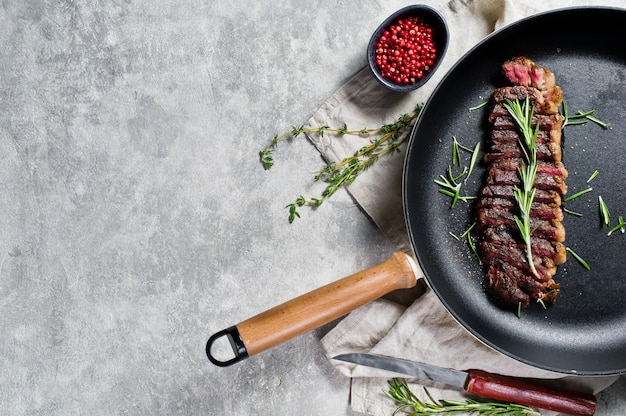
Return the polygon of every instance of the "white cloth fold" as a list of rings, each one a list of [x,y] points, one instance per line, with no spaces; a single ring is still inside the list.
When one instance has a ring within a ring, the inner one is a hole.
[[[596,393],[609,386],[618,377],[566,377],[527,365],[494,351],[474,338],[453,319],[432,291],[427,288],[408,308],[388,300],[378,300],[362,307],[351,313],[321,340],[329,358],[344,352],[370,352],[424,362],[457,369],[480,369],[508,375],[546,379],[558,379],[558,386]],[[400,115],[412,113],[415,105],[426,101],[438,83],[455,62],[483,38],[498,28],[535,13],[565,7],[594,5],[624,7],[623,0],[592,1],[552,0],[529,0],[522,2],[511,0],[435,0],[422,2],[438,9],[444,16],[450,29],[450,45],[438,71],[422,88],[407,94],[394,93],[381,86],[366,69],[360,71],[329,98],[307,123],[307,127],[316,128],[323,126],[340,127],[345,123],[349,129],[369,128],[392,122]],[[401,183],[404,148],[399,155],[382,158],[349,187],[348,192],[399,250],[409,251],[410,247],[403,217]],[[352,377],[351,404],[353,410],[374,415],[391,415],[396,406],[382,393],[391,374],[333,361],[333,365],[346,376]],[[327,161],[339,161],[353,154],[364,145],[363,137],[355,137],[309,134],[308,137]],[[463,392],[429,384],[428,388],[434,397],[453,399],[465,397]]]

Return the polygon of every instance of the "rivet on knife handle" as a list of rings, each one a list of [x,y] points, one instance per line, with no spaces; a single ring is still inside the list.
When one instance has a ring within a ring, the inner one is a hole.
[[[478,370],[470,370],[467,384],[465,389],[470,393],[497,400],[522,404],[571,415],[594,415],[596,407],[596,398],[593,394],[575,393],[555,389],[545,386],[532,383],[519,379],[497,375]]]

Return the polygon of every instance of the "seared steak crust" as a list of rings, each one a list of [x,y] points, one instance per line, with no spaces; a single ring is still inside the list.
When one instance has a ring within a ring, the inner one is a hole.
[[[481,240],[478,246],[479,255],[486,266],[486,276],[491,292],[504,303],[525,308],[533,300],[541,299],[545,303],[553,303],[558,297],[560,286],[553,279],[559,265],[566,261],[565,230],[563,226],[562,197],[567,191],[565,180],[569,175],[562,162],[561,141],[563,117],[557,112],[562,100],[562,91],[556,84],[554,74],[525,57],[518,57],[505,62],[502,67],[502,72],[512,85],[496,89],[493,93],[488,121],[490,126],[490,138],[484,160],[488,165],[486,178],[475,204],[476,225],[481,234]],[[519,170],[524,164],[524,153],[520,144],[520,133],[517,125],[504,106],[507,100],[525,100],[527,96],[534,109],[532,126],[538,126],[538,146],[537,157],[539,161],[535,183],[536,194],[531,207],[531,249],[538,276],[533,274],[527,259],[526,247],[521,238],[515,219],[520,212],[514,194],[515,187],[520,185]]]

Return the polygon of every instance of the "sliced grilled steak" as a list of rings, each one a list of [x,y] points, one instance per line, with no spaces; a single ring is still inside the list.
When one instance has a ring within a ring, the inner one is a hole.
[[[541,299],[545,303],[553,303],[558,297],[561,286],[552,279],[557,270],[557,266],[566,261],[565,232],[562,222],[561,196],[568,192],[565,180],[569,175],[562,161],[561,139],[563,117],[557,112],[563,98],[562,90],[556,85],[554,74],[525,57],[516,57],[502,64],[502,72],[512,85],[496,89],[493,94],[488,120],[490,127],[489,143],[483,161],[489,165],[483,186],[475,203],[476,226],[483,236],[478,246],[480,257],[486,265],[486,277],[492,291],[498,298],[511,305],[527,307],[532,299]],[[538,128],[537,141],[537,173],[534,185],[535,194],[530,211],[532,260],[538,274],[533,273],[515,218],[519,215],[519,205],[515,198],[515,188],[521,185],[519,171],[526,163],[518,125],[505,107],[505,103],[516,100],[523,102],[527,97],[533,108],[532,126]]]

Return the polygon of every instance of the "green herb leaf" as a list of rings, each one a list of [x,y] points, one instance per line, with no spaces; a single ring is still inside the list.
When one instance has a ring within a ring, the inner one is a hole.
[[[590,176],[587,181],[587,183],[591,182],[599,173],[598,169],[597,171],[596,169]]]
[[[607,236],[610,236],[615,232],[619,230],[623,233],[626,231],[626,223],[621,215],[618,219],[618,224],[611,229],[608,233]]]
[[[564,207],[562,208],[563,212],[568,213],[568,214],[580,217],[584,216],[582,215],[584,214],[574,211],[570,210]]]
[[[612,124],[602,121],[591,114],[595,114],[595,110],[585,111],[579,111],[574,115],[570,115],[566,99],[562,101],[563,110],[563,116],[562,129],[568,125],[578,125],[585,124],[589,121],[593,122],[605,128],[610,128]]]
[[[587,262],[572,249],[570,247],[566,247],[566,251],[570,253],[585,269],[590,270],[590,267]]]
[[[382,156],[394,154],[402,144],[406,142],[413,125],[421,110],[422,105],[418,104],[411,115],[403,114],[393,123],[385,124],[377,128],[371,129],[365,128],[358,130],[349,130],[344,122],[340,128],[332,128],[325,125],[308,129],[303,126],[292,126],[291,130],[281,135],[276,135],[259,153],[259,158],[265,170],[270,169],[274,164],[273,152],[281,141],[290,137],[296,138],[303,133],[308,134],[317,134],[322,136],[326,133],[332,133],[342,136],[346,135],[365,136],[374,133],[381,134],[378,138],[371,140],[352,156],[338,162],[330,162],[313,176],[316,181],[322,180],[328,183],[327,187],[323,190],[320,198],[313,198],[307,199],[300,197],[293,203],[286,206],[289,210],[289,222],[291,223],[300,216],[297,208],[306,205],[313,207],[318,207],[335,193],[339,189],[353,183],[359,175],[377,162]]]
[[[522,104],[519,100],[512,101],[508,99],[504,106],[512,117],[516,122],[521,133],[520,142],[524,155],[524,161],[518,171],[520,178],[521,187],[514,187],[514,194],[519,211],[519,216],[515,215],[514,218],[526,247],[526,255],[528,264],[532,272],[535,276],[539,276],[538,272],[534,263],[531,247],[531,236],[534,230],[531,226],[530,214],[531,208],[536,192],[534,185],[538,168],[537,159],[537,147],[538,123],[533,130],[532,121],[534,110],[530,104],[528,95],[525,100]]]
[[[472,111],[477,110],[485,106],[489,103],[489,100],[486,100],[482,102],[481,103],[469,108],[469,111]]]
[[[590,187],[586,189],[578,192],[564,199],[564,202],[568,202],[581,196],[592,191],[593,188]]]
[[[538,415],[533,408],[524,405],[494,401],[487,401],[483,402],[471,399],[463,401],[455,400],[444,400],[446,399],[435,400],[428,390],[424,386],[424,391],[429,401],[423,401],[412,391],[404,380],[395,378],[388,381],[389,390],[383,392],[398,405],[394,413],[405,412],[410,416],[464,414],[477,415]]]
[[[610,226],[610,215],[608,207],[601,196],[598,196],[599,206],[599,211],[603,221],[604,225],[608,227]]]

